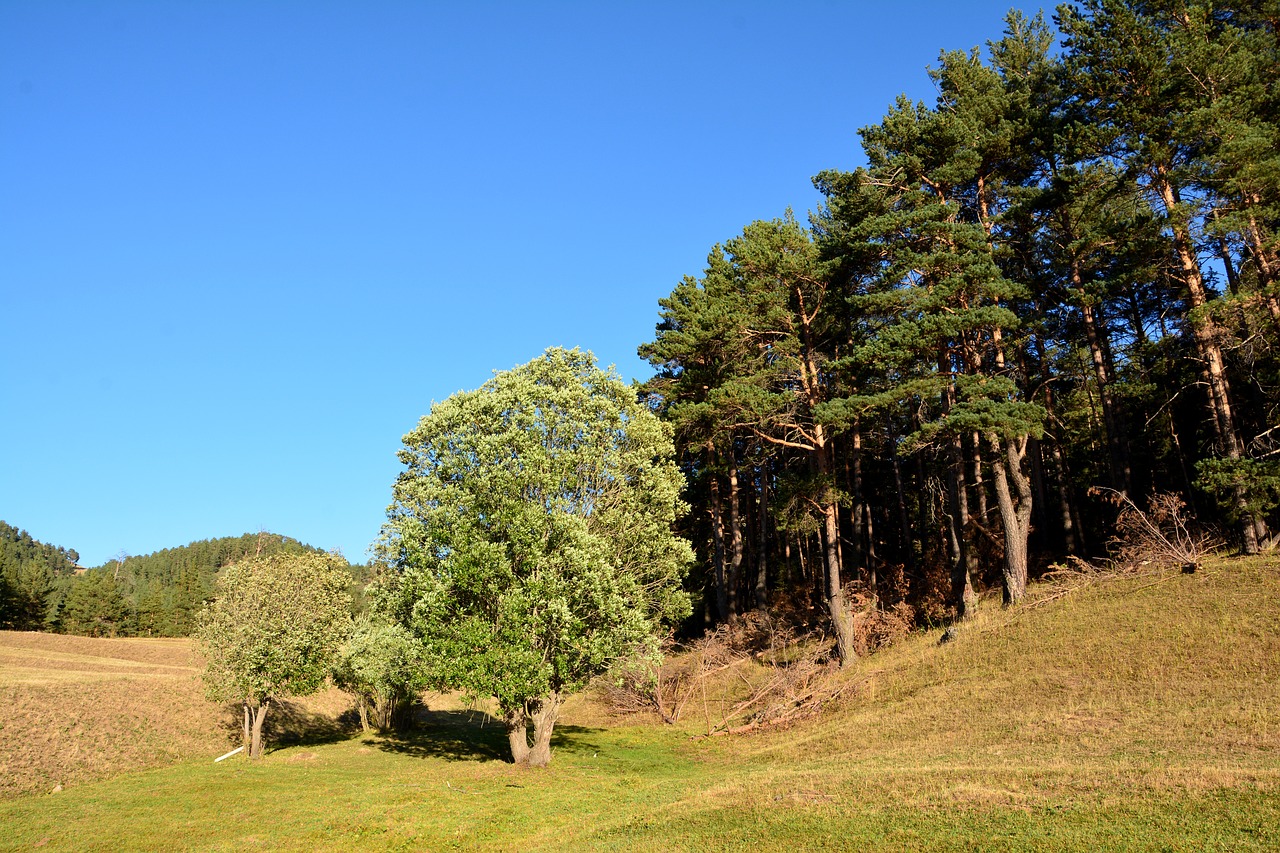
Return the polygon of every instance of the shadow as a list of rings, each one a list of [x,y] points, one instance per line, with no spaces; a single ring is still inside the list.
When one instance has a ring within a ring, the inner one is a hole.
[[[480,711],[434,711],[423,708],[418,710],[412,730],[384,735],[369,734],[363,742],[380,750],[424,758],[439,758],[452,761],[481,760],[509,760],[506,730],[502,720]]]
[[[452,761],[484,761],[488,760],[511,761],[505,725],[501,719],[481,711],[445,711],[420,708],[411,730],[386,735],[365,737],[364,744],[386,751],[423,758],[436,758]],[[553,754],[589,755],[600,750],[600,746],[585,737],[600,730],[570,725],[556,725],[552,737]]]
[[[264,727],[264,740],[268,752],[284,747],[329,744],[348,739],[358,727],[358,720],[354,728],[346,724],[345,715],[336,719],[326,715],[309,712],[300,705],[284,700],[275,700],[268,712]]]
[[[311,713],[300,705],[286,700],[273,700],[263,727],[264,752],[269,753],[285,747],[330,744],[349,739],[359,728],[358,716],[345,713],[337,719],[321,714]],[[242,706],[237,703],[229,703],[218,727],[225,733],[228,743],[234,746],[240,745],[242,737]]]
[[[603,750],[598,742],[588,739],[588,736],[603,731],[603,729],[572,725],[557,724],[553,731],[551,743],[553,754],[553,761],[556,754],[565,755],[577,755],[590,756]]]

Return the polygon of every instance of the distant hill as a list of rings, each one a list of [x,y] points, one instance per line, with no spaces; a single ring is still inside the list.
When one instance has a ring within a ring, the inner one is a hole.
[[[19,630],[44,630],[91,636],[188,636],[202,604],[213,596],[216,577],[221,568],[249,556],[315,552],[323,550],[284,535],[266,532],[203,540],[138,556],[122,556],[95,567],[80,568],[76,551],[40,543],[24,532],[0,523],[0,628]],[[353,566],[352,593],[357,600],[365,579],[365,566]]]
[[[47,599],[59,584],[60,579],[64,581],[76,572],[79,554],[74,550],[40,542],[27,533],[0,520],[0,628],[19,630],[37,630],[45,626]]]
[[[88,570],[69,590],[58,627],[68,633],[95,635],[136,634],[146,636],[187,636],[191,631],[195,615],[206,600],[212,597],[217,573],[223,567],[248,556],[314,552],[323,550],[280,534],[262,532],[197,541],[139,556],[123,556]],[[84,614],[80,606],[81,599],[91,600],[108,613]],[[123,601],[127,615],[121,615],[116,599]],[[77,587],[83,584],[90,588],[76,597]]]

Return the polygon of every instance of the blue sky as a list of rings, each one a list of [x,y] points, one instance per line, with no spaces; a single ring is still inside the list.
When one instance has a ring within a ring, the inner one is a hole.
[[[629,379],[651,375],[635,348],[653,336],[658,301],[685,275],[700,272],[709,248],[754,220],[810,211],[819,201],[808,179],[821,169],[861,165],[856,129],[878,120],[897,93],[932,100],[926,69],[943,49],[968,49],[998,37],[1009,2],[570,3],[83,2],[0,0],[0,518],[44,541],[79,550],[83,564],[266,528],[362,560],[385,515],[401,436],[437,401],[558,345],[586,347]]]

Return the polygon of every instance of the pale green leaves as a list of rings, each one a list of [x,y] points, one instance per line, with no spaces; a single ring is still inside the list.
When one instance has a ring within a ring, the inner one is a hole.
[[[397,614],[422,640],[428,665],[443,683],[476,695],[495,696],[504,707],[579,688],[618,659],[656,641],[664,623],[684,616],[690,605],[679,587],[692,556],[688,544],[671,533],[684,480],[673,462],[670,429],[636,400],[635,392],[612,373],[598,369],[591,354],[553,348],[530,363],[500,374],[476,391],[460,393],[435,406],[407,436],[400,457],[406,468],[396,483],[380,547],[385,560],[400,571],[379,593],[383,608]]]
[[[195,635],[207,660],[205,680],[209,696],[216,700],[249,700],[253,705],[272,697],[307,695],[324,684],[336,649],[350,632],[350,574],[345,560],[335,555],[309,553],[250,558],[223,569],[218,579],[217,597],[201,614]]]

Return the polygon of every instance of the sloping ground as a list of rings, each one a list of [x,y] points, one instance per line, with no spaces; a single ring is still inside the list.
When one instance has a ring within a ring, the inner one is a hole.
[[[1,849],[87,850],[180,849],[799,850],[1277,850],[1280,842],[1280,560],[1215,562],[1199,573],[1098,580],[1054,599],[1063,587],[1039,587],[1043,604],[1004,612],[993,606],[949,644],[938,645],[938,632],[911,638],[837,675],[854,685],[819,717],[741,736],[691,739],[714,713],[695,697],[678,726],[605,724],[600,710],[581,698],[570,707],[557,734],[553,767],[531,772],[504,763],[502,727],[485,714],[437,709],[420,732],[400,739],[357,737],[273,752],[262,763],[198,761],[0,804]]]
[[[1062,586],[1035,589],[1044,604],[1010,612],[990,608],[951,643],[939,645],[938,634],[919,636],[861,662],[848,677],[864,680],[857,697],[815,721],[783,731],[710,744],[721,761],[735,761],[741,772],[680,805],[671,844],[695,843],[718,826],[750,816],[762,828],[778,823],[780,808],[804,813],[799,822],[839,832],[860,814],[859,834],[879,824],[871,840],[914,847],[923,826],[950,827],[952,847],[975,815],[995,833],[986,840],[992,845],[1008,831],[1034,847],[1116,846],[1137,849],[1280,849],[1280,559],[1214,562],[1198,573],[1075,582],[1080,588],[1058,598]]]
[[[22,632],[0,632],[0,701],[7,712],[0,716],[0,799],[64,787],[125,772],[225,752],[234,734],[232,715],[204,698],[199,677],[202,664],[188,639],[105,639]],[[312,708],[292,707],[293,720],[328,723],[346,704],[334,708],[333,697],[321,697]]]

